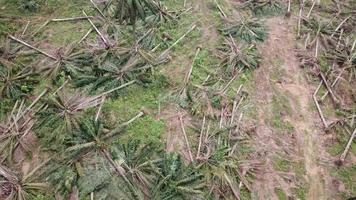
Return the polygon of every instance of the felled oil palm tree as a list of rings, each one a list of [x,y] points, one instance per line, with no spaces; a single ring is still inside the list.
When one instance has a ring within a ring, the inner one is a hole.
[[[267,34],[267,30],[266,29],[257,18],[249,18],[241,17],[240,19],[232,20],[233,21],[228,21],[224,28],[220,31],[226,36],[231,36],[236,37],[241,40],[243,40],[247,42],[257,41],[262,42],[266,39]]]
[[[322,18],[318,19],[315,17],[311,17],[313,18],[307,19],[303,22],[306,28],[305,33],[307,36],[307,41],[310,37],[310,40],[306,42],[309,47],[311,46],[314,47],[315,51],[315,57],[318,57],[319,53],[320,47],[324,47],[324,49],[332,48],[336,46],[336,44],[335,40],[331,37],[330,37],[333,33],[335,29],[332,27],[332,23],[326,21]]]
[[[57,50],[56,55],[55,54],[56,59],[54,61],[51,57],[48,62],[43,64],[43,67],[40,67],[40,73],[44,73],[48,76],[54,81],[61,73],[65,73],[67,75],[74,76],[78,73],[83,71],[83,68],[90,67],[94,64],[93,57],[92,53],[86,49],[78,49],[74,46],[77,44],[71,44],[65,48],[61,48]]]
[[[39,81],[36,78],[38,74],[34,73],[33,69],[29,67],[25,67],[21,69],[21,67],[14,64],[9,61],[0,58],[0,97],[3,98],[8,98],[17,99],[23,96],[32,90],[34,86]]]
[[[201,151],[199,155],[201,155],[198,160],[200,161],[199,168],[200,171],[206,173],[205,180],[208,185],[209,189],[215,194],[215,197],[229,197],[232,199],[239,199],[240,197],[239,193],[240,189],[239,184],[242,179],[245,186],[249,188],[247,181],[241,175],[240,170],[238,166],[238,161],[235,156],[230,147],[230,139],[224,135],[228,129],[218,129],[211,133],[207,138],[202,145]]]
[[[26,174],[21,174],[21,172],[16,172],[1,164],[0,165],[0,187],[2,188],[0,191],[0,197],[4,196],[6,199],[17,200],[31,200],[35,198],[40,192],[45,193],[49,190],[48,184],[40,181],[38,181],[39,177],[43,174],[44,169],[49,160],[46,160],[31,171]]]
[[[67,146],[70,146],[65,150],[65,154],[71,158],[69,159],[79,159],[86,154],[92,152],[96,152],[100,154],[103,158],[107,160],[110,165],[114,170],[114,171],[125,183],[125,184],[130,191],[134,199],[140,199],[141,195],[139,191],[128,178],[126,170],[118,163],[114,160],[112,155],[109,150],[109,146],[110,142],[122,132],[124,128],[138,118],[144,114],[141,112],[133,118],[127,122],[120,125],[116,128],[112,130],[105,129],[101,123],[97,121],[87,120],[82,120],[79,130],[75,132],[71,138],[67,142]]]
[[[199,199],[203,198],[203,193],[202,191],[205,186],[202,180],[203,175],[198,172],[194,167],[190,166],[185,166],[182,161],[179,155],[175,154],[167,154],[163,156],[162,161],[157,164],[157,169],[159,173],[159,177],[157,181],[153,186],[151,191],[152,197],[150,198],[155,200],[162,199]]]
[[[271,16],[280,14],[283,12],[284,8],[283,4],[281,2],[274,0],[247,0],[243,5],[243,7],[247,7],[250,8],[253,13],[257,15],[267,15]]]
[[[120,89],[133,83],[134,82],[130,82],[102,93],[98,95],[92,96],[85,96],[82,92],[78,91],[74,91],[74,94],[70,94],[68,91],[64,90],[58,91],[53,95],[44,100],[44,107],[38,114],[39,118],[39,122],[36,126],[36,132],[46,148],[50,148],[53,150],[59,150],[58,148],[73,131],[78,129],[80,120],[84,111],[90,108],[96,107],[103,102],[103,98],[113,92]]]
[[[356,39],[354,40],[353,41],[351,37],[348,37],[343,40],[342,45],[341,45],[337,48],[329,50],[328,49],[328,53],[326,55],[327,58],[333,61],[334,61],[342,67],[352,70],[352,68],[355,68],[356,64]]]
[[[134,80],[141,81],[145,81],[147,74],[146,72],[155,64],[155,60],[151,54],[137,47],[132,49],[126,48],[117,47],[107,50],[103,50],[96,58],[98,67],[94,69],[93,68],[86,70],[84,74],[76,77],[74,84],[78,87],[85,87],[92,91],[102,91],[109,90]]]
[[[7,117],[3,123],[0,123],[0,151],[2,154],[0,158],[1,162],[0,163],[7,159],[9,163],[12,163],[12,159],[14,151],[19,147],[23,148],[25,151],[29,151],[28,145],[24,139],[28,134],[31,134],[32,128],[36,120],[31,116],[35,113],[27,108],[26,107],[23,100],[22,102],[16,101],[16,102],[11,112]]]
[[[105,10],[107,10],[108,15],[117,19],[122,23],[127,23],[133,25],[135,25],[138,20],[142,20],[145,21],[149,16],[154,23],[165,20],[170,17],[171,17],[168,13],[162,6],[159,1],[153,0],[112,0],[114,1],[109,1],[105,7]]]
[[[148,198],[150,197],[149,189],[153,183],[156,177],[155,171],[153,166],[162,160],[157,154],[157,147],[152,144],[144,144],[137,140],[131,140],[123,144],[117,145],[112,148],[114,159],[122,160],[122,167],[126,170],[128,175],[134,184],[138,186],[144,195]]]
[[[238,45],[233,38],[229,37],[231,38],[225,39],[225,42],[219,50],[219,55],[222,59],[221,66],[225,68],[227,73],[231,74],[232,75],[236,74],[240,69],[254,69],[258,67],[260,61],[260,57],[256,48],[253,44],[249,45],[245,44],[242,43]]]

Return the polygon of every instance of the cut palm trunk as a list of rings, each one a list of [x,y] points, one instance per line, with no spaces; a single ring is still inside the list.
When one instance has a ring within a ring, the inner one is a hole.
[[[350,149],[355,137],[356,133],[356,129],[355,128],[345,148],[343,153],[341,154],[340,159],[341,162],[344,162],[347,155],[349,151],[349,149]]]

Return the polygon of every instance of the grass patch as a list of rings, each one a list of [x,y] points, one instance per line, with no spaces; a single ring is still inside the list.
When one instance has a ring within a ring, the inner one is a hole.
[[[277,195],[279,200],[287,200],[287,196],[284,191],[280,188],[275,188],[275,192]]]
[[[356,165],[352,165],[354,166],[347,167],[343,167],[332,172],[333,175],[338,178],[344,183],[346,188],[346,192],[343,195],[347,198],[353,197],[356,196],[356,186],[355,182],[356,178]]]
[[[279,171],[288,172],[290,171],[291,166],[291,162],[285,159],[281,158],[278,158],[274,160],[274,168]]]
[[[272,99],[272,113],[273,115],[269,124],[280,132],[285,132],[290,133],[295,130],[294,129],[293,125],[289,122],[282,118],[286,115],[291,115],[292,113],[292,109],[289,100],[286,96],[286,95],[276,90],[274,90],[274,95]]]
[[[304,200],[306,199],[307,189],[306,190],[307,186],[301,186],[299,187],[294,190],[294,192],[296,196],[299,200]]]
[[[146,143],[151,143],[159,144],[160,142],[161,135],[164,131],[165,127],[165,123],[162,121],[154,119],[152,116],[147,115],[130,125],[126,131],[125,134],[120,140],[138,140],[143,141]]]

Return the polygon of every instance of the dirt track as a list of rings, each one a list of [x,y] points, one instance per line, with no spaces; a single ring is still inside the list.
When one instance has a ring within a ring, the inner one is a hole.
[[[317,200],[327,199],[324,183],[325,177],[325,169],[320,165],[319,161],[323,159],[323,150],[319,136],[323,133],[320,128],[320,122],[314,109],[310,107],[313,90],[308,84],[301,68],[295,54],[295,40],[292,27],[288,23],[287,19],[277,18],[273,18],[266,21],[269,31],[269,37],[260,47],[263,59],[261,67],[255,72],[254,77],[256,88],[254,96],[258,112],[257,127],[255,142],[255,147],[260,148],[259,151],[264,153],[265,164],[261,171],[261,175],[254,184],[255,192],[257,195],[257,199],[278,199],[274,191],[276,187],[282,188],[285,193],[290,197],[292,189],[299,183],[295,174],[287,174],[281,173],[273,169],[273,159],[278,156],[294,162],[299,160],[305,164],[306,186],[307,192],[306,199]],[[293,127],[293,134],[280,136],[270,124],[271,115],[274,115],[272,105],[273,98],[279,94],[283,94],[286,102],[290,106],[291,112],[285,111],[282,115],[283,121],[290,123]],[[282,74],[278,80],[273,80],[273,76],[278,70]],[[282,61],[279,67],[276,60]]]

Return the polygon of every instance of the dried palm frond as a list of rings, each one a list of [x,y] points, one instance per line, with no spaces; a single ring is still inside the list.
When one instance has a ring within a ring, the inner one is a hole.
[[[3,160],[7,158],[10,163],[12,160],[12,155],[15,149],[20,145],[24,150],[28,150],[26,143],[22,140],[30,133],[35,122],[33,115],[37,112],[33,108],[38,101],[47,93],[48,89],[45,89],[29,106],[25,107],[25,102],[23,99],[21,102],[17,101],[16,102],[11,112],[8,116],[4,123],[0,125],[0,144],[1,144],[0,148],[1,152],[4,152],[3,158],[0,158]]]
[[[306,43],[308,47],[313,46],[315,50],[315,57],[317,57],[320,46],[325,48],[323,49],[326,49],[331,48],[336,46],[336,41],[331,36],[334,32],[335,29],[332,27],[332,23],[322,18],[318,19],[315,17],[311,17],[313,18],[307,19],[304,21],[304,25],[306,29],[305,31],[305,35],[307,35],[307,39]],[[310,39],[312,41],[307,41]]]
[[[28,145],[24,139],[26,135],[30,134],[34,125],[35,121],[33,117],[34,112],[32,110],[28,110],[28,107],[25,106],[24,101],[16,101],[12,111],[7,117],[3,123],[0,123],[0,152],[2,152],[2,161],[7,159],[11,164],[14,151],[20,146],[22,148],[26,151],[30,151]]]
[[[236,37],[247,42],[258,41],[262,42],[266,39],[267,35],[267,31],[266,27],[262,25],[260,21],[256,18],[245,18],[243,17],[239,20],[234,20],[227,23],[226,27],[221,30],[223,34],[223,35]]]
[[[24,96],[28,93],[33,90],[35,84],[39,82],[36,78],[38,76],[31,67],[26,67],[20,68],[22,67],[3,59],[0,59],[0,98],[8,98],[17,99]]]
[[[230,37],[230,38],[225,39],[225,41],[223,45],[219,48],[219,57],[222,59],[221,66],[225,68],[226,72],[230,75],[235,75],[239,70],[248,69],[254,69],[258,67],[260,61],[260,57],[256,48],[253,44],[249,45],[242,43],[237,45],[234,39]]]
[[[5,166],[0,164],[0,188],[5,188],[6,192],[4,195],[5,199],[18,200],[31,200],[35,198],[39,194],[44,194],[49,191],[48,183],[38,181],[39,176],[43,173],[44,169],[47,164],[49,160],[48,159],[26,174],[22,174],[19,172],[14,171]],[[2,197],[2,193],[2,189],[0,189],[0,197]]]
[[[351,37],[348,37],[343,40],[341,46],[340,44],[338,48],[332,49],[327,51],[326,57],[331,60],[334,61],[341,66],[347,68],[347,69],[351,69],[356,67],[356,39],[354,40],[353,41]]]

